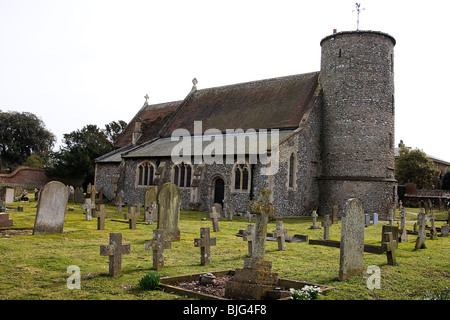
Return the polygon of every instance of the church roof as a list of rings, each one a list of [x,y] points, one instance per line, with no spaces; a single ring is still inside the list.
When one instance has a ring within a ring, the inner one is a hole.
[[[149,105],[146,102],[144,105],[128,124],[125,130],[118,138],[115,142],[114,148],[121,148],[130,144],[132,140],[132,134],[134,130],[136,121],[141,121],[141,126],[142,134],[137,143],[142,143],[157,138],[159,131],[182,102],[183,101],[175,101]]]
[[[202,121],[203,132],[208,129],[217,129],[223,133],[228,129],[290,129],[298,127],[304,113],[317,87],[319,72],[314,72],[236,84],[193,91],[174,114],[160,135],[164,137],[170,136],[174,130],[184,128],[194,135],[194,121]]]

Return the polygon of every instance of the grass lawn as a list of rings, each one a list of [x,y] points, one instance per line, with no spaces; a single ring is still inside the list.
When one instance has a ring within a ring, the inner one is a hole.
[[[80,204],[68,203],[76,210],[67,211],[63,233],[51,235],[31,235],[36,211],[36,202],[14,203],[14,207],[23,204],[24,212],[8,211],[14,222],[13,230],[0,229],[0,299],[29,299],[64,300],[68,299],[97,300],[111,299],[130,300],[150,299],[155,300],[187,299],[160,291],[144,291],[139,288],[138,281],[152,269],[152,251],[145,251],[144,242],[152,238],[152,233],[156,226],[138,222],[135,230],[130,230],[127,223],[117,222],[110,219],[123,220],[123,214],[118,214],[116,207],[107,205],[106,210],[111,213],[105,224],[105,230],[96,230],[97,218],[86,222]],[[336,288],[318,298],[324,300],[399,300],[422,299],[450,288],[450,238],[426,239],[426,248],[414,251],[415,235],[408,235],[408,242],[400,243],[396,252],[398,266],[387,265],[386,255],[364,253],[364,268],[377,264],[381,269],[380,289],[367,289],[367,281],[371,274],[366,273],[342,282],[337,280],[339,265],[339,249],[302,243],[286,243],[286,251],[278,251],[276,242],[266,241],[266,259],[272,262],[273,270],[285,278],[329,285]],[[212,232],[212,224],[210,219],[202,221],[208,214],[201,212],[182,212],[180,218],[181,241],[172,243],[172,249],[165,251],[165,266],[159,273],[160,277],[241,268],[247,255],[247,243],[240,237],[235,236],[239,229],[247,228],[247,219],[238,217],[231,221],[220,221],[220,232]],[[120,232],[123,236],[123,243],[131,244],[131,254],[123,256],[121,277],[108,276],[108,257],[100,255],[100,246],[109,244],[109,232]],[[200,248],[194,247],[194,238],[200,238],[200,227],[211,227],[211,236],[217,238],[217,246],[211,247],[211,265],[200,266]],[[323,239],[323,229],[315,230],[309,229],[312,223],[311,217],[282,219],[289,234],[308,234],[310,239]],[[81,290],[67,288],[67,267],[77,265],[81,271]],[[380,225],[365,227],[365,242],[371,244],[381,244],[381,225],[386,222],[380,221]],[[340,223],[331,226],[329,239],[340,240]],[[267,232],[275,231],[275,221],[270,221]],[[437,219],[444,219],[448,214],[436,213]],[[416,208],[407,208],[407,212],[419,212]],[[415,216],[411,213],[408,218],[415,221]],[[440,226],[445,222],[439,221],[436,226]],[[412,224],[407,228],[412,230]]]

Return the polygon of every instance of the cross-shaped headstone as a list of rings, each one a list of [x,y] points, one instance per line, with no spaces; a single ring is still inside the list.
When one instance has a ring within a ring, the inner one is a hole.
[[[94,213],[94,218],[95,216],[98,220],[97,221],[97,229],[100,230],[104,230],[105,228],[105,219],[107,215],[106,209],[104,204],[99,204],[97,209]]]
[[[312,214],[311,215],[313,218],[313,225],[309,227],[311,228],[309,229],[320,229],[320,228],[317,224],[317,219],[318,215],[316,210],[313,210]]]
[[[216,244],[216,238],[211,238],[210,235],[210,228],[204,227],[206,228],[200,228],[200,238],[198,238],[194,239],[194,246],[196,247],[200,247],[201,249],[201,265],[209,265],[210,263],[210,246],[215,246]]]
[[[95,204],[95,201],[96,195],[98,192],[97,193],[95,185],[92,185],[90,189],[90,194],[91,202]]]
[[[92,210],[95,210],[96,207],[94,202],[93,204],[91,198],[85,198],[85,202],[81,207],[84,211],[85,209],[85,220],[87,221],[91,221],[92,219]]]
[[[321,224],[324,229],[324,240],[328,240],[329,238],[329,229],[332,225],[332,220],[331,222],[329,214],[325,214],[324,219],[324,220]]]
[[[387,259],[387,263],[390,265],[396,265],[396,255],[395,253],[396,245],[394,242],[393,236],[392,232],[385,232],[383,235],[383,239],[382,246],[385,251],[386,251]]]
[[[283,222],[281,221],[277,221],[276,224],[276,229],[273,233],[273,236],[277,238],[278,248],[279,251],[284,251],[285,249],[285,231],[283,227]]]
[[[153,250],[153,270],[161,270],[164,266],[164,249],[171,249],[171,241],[165,239],[164,233],[164,229],[153,229],[153,240],[145,240],[145,250]]]
[[[212,206],[212,211],[209,216],[212,220],[213,230],[213,232],[218,232],[219,230],[219,226],[218,222],[220,218],[216,208],[215,206]]]
[[[132,206],[128,208],[128,212],[129,213],[125,214],[125,219],[128,219],[129,221],[129,228],[133,230],[136,229],[136,221],[139,217],[140,216],[139,212],[136,211],[136,207],[135,207]]]
[[[420,208],[420,212],[417,219],[417,224],[419,229],[418,232],[418,236],[416,240],[415,246],[415,250],[422,248],[426,238],[426,232],[425,228],[426,224],[424,209],[422,208]]]
[[[110,238],[109,245],[104,245],[100,246],[100,255],[105,256],[109,256],[109,274],[112,276],[117,276],[121,275],[121,271],[122,255],[125,254],[130,254],[130,244],[122,244],[122,233],[110,233]]]
[[[267,229],[267,225],[269,217],[274,217],[276,210],[274,206],[270,202],[270,189],[264,188],[258,198],[258,200],[250,202],[249,211],[254,214],[256,214],[255,233],[252,255],[252,259],[264,259],[265,253],[265,246]]]
[[[253,224],[249,224],[247,227],[247,230],[244,230],[243,233],[243,241],[247,241],[248,243],[248,256],[251,257],[252,253],[254,237],[254,226]]]

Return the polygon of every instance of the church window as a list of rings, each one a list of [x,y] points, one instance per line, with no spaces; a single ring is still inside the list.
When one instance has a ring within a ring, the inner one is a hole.
[[[237,191],[248,191],[250,187],[249,185],[250,183],[250,169],[248,164],[246,163],[237,163],[234,165],[233,172],[234,190]]]
[[[287,175],[287,185],[288,189],[295,189],[296,187],[296,173],[297,169],[296,160],[296,155],[295,153],[291,153],[290,158],[289,156]]]
[[[190,164],[183,162],[176,164],[173,167],[172,171],[173,183],[177,185],[179,187],[189,187],[191,186],[192,174],[192,167]]]
[[[148,161],[146,161],[139,164],[137,170],[137,186],[148,186],[153,184],[154,175],[155,169],[154,164]]]

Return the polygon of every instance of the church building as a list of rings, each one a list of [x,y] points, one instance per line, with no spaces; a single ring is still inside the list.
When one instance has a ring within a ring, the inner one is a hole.
[[[397,197],[397,183],[394,177],[394,53],[395,39],[387,34],[375,31],[350,31],[331,34],[321,40],[321,71],[203,89],[197,89],[197,79],[193,80],[193,88],[183,100],[149,105],[147,100],[115,143],[116,150],[96,159],[96,189],[103,187],[105,196],[112,200],[122,193],[125,204],[134,205],[138,201],[143,205],[146,189],[152,185],[158,187],[167,182],[173,182],[179,187],[182,197],[181,209],[208,211],[213,203],[219,203],[237,213],[247,213],[250,200],[255,199],[263,188],[271,189],[271,202],[276,208],[278,217],[311,215],[314,209],[320,214],[331,214],[333,205],[343,206],[348,198],[359,198],[367,214],[377,213],[384,218],[395,205]]]

